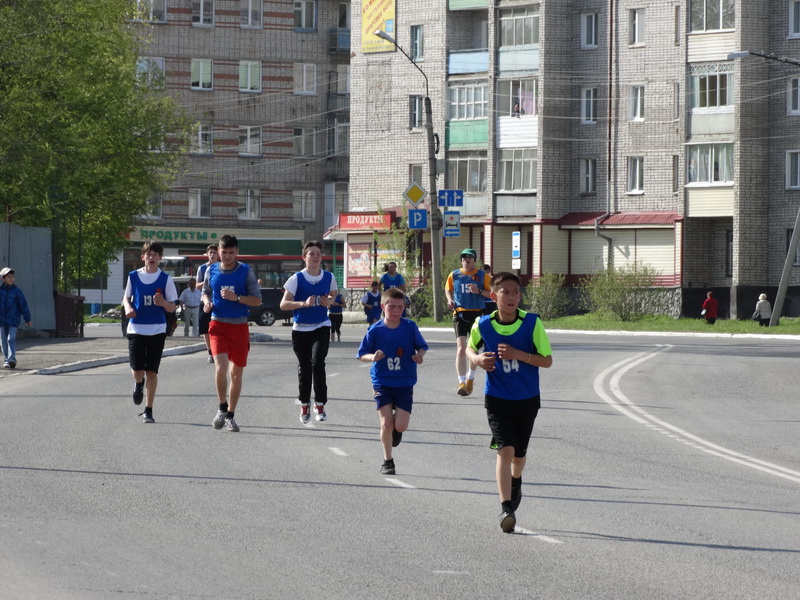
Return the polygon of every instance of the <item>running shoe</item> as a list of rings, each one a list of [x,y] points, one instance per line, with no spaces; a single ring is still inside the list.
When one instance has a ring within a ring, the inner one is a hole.
[[[208,355],[208,356],[207,362],[212,364],[214,363],[214,359],[212,355]]]
[[[8,362],[4,362],[3,367],[9,369],[11,368],[9,363]]]
[[[507,510],[500,514],[500,526],[503,532],[507,533],[511,533],[514,531],[516,522],[515,514],[513,510]]]
[[[474,380],[470,379],[469,378],[466,382],[467,394],[465,395],[471,395],[473,391]]]
[[[395,429],[393,429],[392,434],[392,445],[393,447],[397,447],[401,443],[402,437],[403,434]]]
[[[239,432],[239,428],[234,419],[235,418],[226,418],[225,420],[225,424],[227,431],[235,432]]]
[[[152,413],[148,413],[146,412],[142,414],[143,418],[143,423],[147,424],[151,424],[155,423]]]
[[[468,396],[470,393],[466,383],[462,382],[463,383],[460,383],[457,389],[457,394],[460,396]]]
[[[301,423],[306,424],[310,422],[309,404],[301,404],[301,408],[300,419]]]
[[[325,405],[320,403],[315,403],[314,411],[315,413],[315,417],[316,421],[320,422],[325,421],[328,419],[327,415],[325,411]]]
[[[382,465],[380,470],[381,474],[388,475],[392,475],[396,474],[395,468],[395,464],[392,458],[389,460],[385,460]]]
[[[144,377],[141,382],[136,382],[132,396],[135,405],[139,405],[142,403],[143,399],[145,382]]]
[[[521,489],[522,482],[521,477],[516,480],[512,478],[511,494],[512,510],[515,511],[517,510],[521,502],[522,494],[522,487]]]
[[[226,412],[218,409],[218,411],[215,417],[212,421],[212,426],[218,430],[222,428],[226,421]]]
[[[12,369],[16,369],[15,368],[17,364],[15,361],[8,361],[8,368]]]

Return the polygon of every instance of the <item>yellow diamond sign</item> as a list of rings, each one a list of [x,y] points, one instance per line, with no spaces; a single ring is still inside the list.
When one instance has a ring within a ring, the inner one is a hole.
[[[405,199],[416,207],[421,203],[428,194],[427,191],[415,182],[412,182],[403,193]]]

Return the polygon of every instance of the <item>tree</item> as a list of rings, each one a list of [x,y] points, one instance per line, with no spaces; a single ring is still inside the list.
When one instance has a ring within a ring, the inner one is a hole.
[[[60,289],[70,290],[77,281],[79,227],[82,235],[82,276],[88,278],[105,271],[107,261],[127,245],[124,237],[135,217],[147,213],[150,195],[166,189],[180,165],[180,148],[186,138],[189,123],[175,101],[162,92],[159,77],[143,77],[138,67],[144,29],[130,22],[134,3],[128,0],[8,0],[0,2],[0,206],[6,208],[0,218],[20,225],[54,227],[54,250]]]

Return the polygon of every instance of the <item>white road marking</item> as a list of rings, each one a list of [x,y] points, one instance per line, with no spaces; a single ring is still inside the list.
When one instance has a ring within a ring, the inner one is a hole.
[[[523,534],[533,536],[542,541],[553,544],[561,544],[564,543],[560,540],[546,536],[530,530],[517,526],[516,525],[514,532]]]
[[[629,370],[669,349],[672,346],[663,346],[654,351],[642,352],[612,365],[600,373],[596,378],[593,385],[596,394],[608,404],[626,416],[639,423],[651,427],[653,431],[657,431],[709,454],[773,475],[792,481],[800,483],[800,472],[755,458],[718,445],[675,426],[651,415],[645,410],[637,406],[621,391],[619,383],[623,375]],[[604,386],[606,379],[610,376],[608,386],[612,395],[606,393]]]
[[[329,373],[331,374],[326,374],[326,377],[330,378],[331,377],[335,377],[340,375],[340,373]]]
[[[329,447],[329,450],[333,452],[335,454],[341,456],[348,456],[348,454],[342,450],[338,448],[334,447]]]
[[[398,479],[392,478],[386,478],[386,481],[403,488],[412,489],[417,489],[413,486],[402,481]]]
[[[435,570],[430,573],[434,574],[455,575],[465,575],[469,574],[469,572],[463,571],[441,570]]]

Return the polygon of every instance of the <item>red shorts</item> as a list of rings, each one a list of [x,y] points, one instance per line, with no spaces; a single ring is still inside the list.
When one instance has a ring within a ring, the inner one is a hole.
[[[227,354],[229,360],[239,367],[246,367],[247,363],[247,357],[250,349],[249,334],[249,328],[247,323],[237,324],[233,324],[212,320],[209,326],[209,330],[210,344],[212,355]]]

